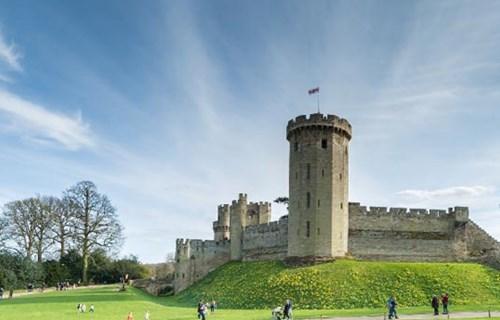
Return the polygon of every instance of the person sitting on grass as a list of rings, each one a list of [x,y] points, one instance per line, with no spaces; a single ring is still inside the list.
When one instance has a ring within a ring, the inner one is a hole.
[[[130,311],[127,317],[127,320],[134,320],[133,313],[131,312]]]
[[[91,304],[89,310],[90,313],[94,313],[95,312],[95,308],[93,304]]]
[[[146,311],[145,315],[144,316],[144,320],[150,320],[150,315],[149,311]]]
[[[282,311],[282,307],[276,307],[276,308],[272,310],[272,319],[275,320],[282,320],[283,315]]]

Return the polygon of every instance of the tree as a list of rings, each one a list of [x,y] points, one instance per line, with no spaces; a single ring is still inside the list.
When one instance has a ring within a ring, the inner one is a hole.
[[[73,234],[73,220],[75,215],[74,210],[71,205],[67,198],[62,200],[52,197],[48,200],[48,204],[51,208],[52,215],[53,219],[52,229],[53,239],[59,246],[59,259],[61,259],[65,254],[69,247],[68,244]]]
[[[46,197],[42,198],[38,197],[36,198],[32,198],[32,214],[35,221],[35,246],[37,257],[37,262],[41,263],[43,259],[43,255],[46,251],[53,243],[51,234],[53,222],[53,213],[55,208],[56,203],[54,197]]]
[[[15,242],[26,257],[31,259],[35,245],[36,221],[34,213],[35,201],[35,197],[22,200],[18,200],[10,202],[5,205],[4,214],[5,220],[8,224],[7,231],[9,238]]]
[[[287,206],[288,209],[289,198],[287,197],[279,197],[275,199],[274,202],[279,204],[283,204]]]
[[[5,248],[5,243],[8,238],[8,228],[7,230],[8,223],[6,218],[2,216],[0,216],[0,250],[6,249]]]
[[[65,191],[64,198],[74,211],[73,225],[75,242],[81,252],[82,258],[82,280],[84,284],[88,284],[88,279],[89,257],[91,252],[99,247],[108,250],[113,248],[120,244],[122,239],[122,227],[118,221],[116,211],[107,196],[99,193],[94,183],[89,181],[82,181]]]

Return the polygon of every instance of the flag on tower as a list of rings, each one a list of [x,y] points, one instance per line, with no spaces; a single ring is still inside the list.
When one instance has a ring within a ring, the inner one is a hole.
[[[315,93],[319,93],[319,89],[321,88],[318,87],[308,90],[308,94],[310,95]]]

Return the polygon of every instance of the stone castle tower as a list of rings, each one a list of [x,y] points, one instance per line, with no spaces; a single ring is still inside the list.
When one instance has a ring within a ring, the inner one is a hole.
[[[348,220],[348,148],[352,133],[351,126],[348,121],[333,115],[325,115],[318,113],[309,116],[299,116],[289,121],[287,128],[287,139],[290,143],[289,164],[289,180],[288,257],[303,257],[330,258],[344,256],[348,250]]]

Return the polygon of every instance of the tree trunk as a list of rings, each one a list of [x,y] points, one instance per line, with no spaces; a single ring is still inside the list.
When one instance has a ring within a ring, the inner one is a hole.
[[[65,252],[65,227],[63,223],[60,223],[59,226],[59,230],[60,236],[59,234],[60,240],[60,259],[64,256]]]
[[[87,246],[87,242],[88,241],[84,240],[84,245],[82,253],[82,263],[83,261],[82,270],[82,281],[84,285],[88,285],[88,261],[89,255]]]
[[[42,257],[43,253],[41,252],[43,251],[42,246],[39,246],[37,249],[37,261],[38,263],[42,263]]]
[[[62,259],[65,253],[65,241],[63,237],[61,237],[60,242],[60,259]]]

